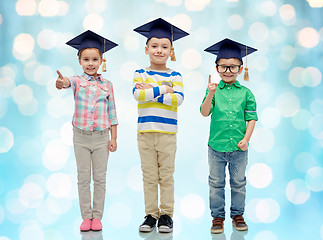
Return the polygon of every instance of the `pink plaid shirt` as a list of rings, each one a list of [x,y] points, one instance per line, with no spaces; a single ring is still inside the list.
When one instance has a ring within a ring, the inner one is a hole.
[[[84,73],[82,76],[73,76],[69,78],[70,83],[73,90],[75,103],[75,109],[72,122],[73,126],[74,126],[80,129],[89,131],[98,130],[100,131],[109,128],[113,125],[117,125],[118,123],[115,106],[115,102],[112,83],[108,80],[102,78],[102,75],[99,75],[95,78]]]

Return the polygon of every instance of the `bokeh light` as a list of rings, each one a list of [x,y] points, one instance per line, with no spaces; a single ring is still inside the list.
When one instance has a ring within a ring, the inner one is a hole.
[[[12,147],[14,144],[14,136],[10,130],[4,127],[0,127],[0,153],[4,153],[9,151]]]
[[[195,69],[200,66],[202,59],[201,55],[197,50],[193,49],[188,49],[184,51],[181,57],[181,61],[184,67],[191,70],[191,69]]]
[[[105,8],[106,10],[107,4],[108,2],[104,0],[87,0],[86,3],[85,7],[88,12],[91,13],[100,13],[104,12]]]
[[[281,18],[284,24],[285,23],[287,25],[291,25],[295,23],[296,19],[296,15],[295,10],[293,6],[288,4],[287,4],[280,6],[279,13]]]
[[[243,19],[240,15],[234,14],[235,15],[231,15],[228,20],[228,25],[229,25],[231,29],[236,30],[241,29],[243,26]]]
[[[19,235],[20,239],[23,240],[35,239],[36,240],[44,240],[44,232],[40,224],[36,222],[33,221],[26,224],[21,228]]]
[[[127,183],[130,188],[135,191],[139,192],[143,191],[143,187],[141,173],[141,167],[139,166],[134,166],[128,171],[127,176]]]
[[[252,164],[251,166],[247,172],[247,174],[248,180],[253,187],[258,188],[264,188],[268,186],[271,182],[273,177],[271,168],[267,165],[262,163]]]
[[[101,16],[97,14],[90,14],[84,18],[83,25],[84,29],[89,29],[95,32],[100,32],[100,31],[103,27],[104,22]]]
[[[47,185],[48,192],[54,197],[59,198],[63,198],[68,196],[71,190],[71,181],[70,179],[66,174],[62,173],[54,173],[48,178]]]
[[[253,23],[249,28],[249,29],[248,33],[251,39],[257,42],[261,42],[265,41],[268,37],[269,36],[269,32],[267,27],[264,23],[260,22],[255,22],[257,23]]]
[[[299,32],[297,36],[299,44],[304,47],[309,48],[311,48],[317,45],[319,41],[319,35],[317,31],[313,28],[305,28],[300,31]]]
[[[285,92],[278,96],[276,100],[276,106],[279,110],[282,116],[285,117],[291,117],[295,115],[299,110],[300,106],[300,102],[298,97],[293,93],[289,92]]]
[[[266,128],[258,128],[254,130],[253,136],[250,142],[253,149],[257,151],[258,152],[262,152],[262,153],[270,151],[273,147],[275,143],[275,137],[271,130],[270,130]]]
[[[16,4],[16,10],[19,15],[23,16],[27,16],[34,15],[36,13],[37,9],[37,2],[34,0],[18,0]]]
[[[280,125],[281,120],[281,116],[279,111],[277,108],[269,107],[265,109],[259,114],[259,119],[263,126],[267,128],[275,128]]]
[[[309,198],[311,193],[310,192],[309,186],[306,183],[306,182],[300,179],[296,179],[289,182],[286,188],[286,193],[287,199],[291,202],[295,204],[302,204],[306,202]]]
[[[26,33],[20,33],[14,40],[13,50],[13,54],[18,60],[22,60],[22,61],[26,60],[32,56],[34,45],[34,38],[30,35]]]
[[[263,15],[268,16],[274,16],[276,14],[277,10],[277,6],[275,2],[271,1],[264,1],[261,5],[261,11]]]
[[[312,191],[318,192],[323,191],[323,183],[322,185],[323,179],[323,168],[321,167],[314,167],[310,169],[309,169],[306,174],[306,178],[305,178],[307,183]]]
[[[205,204],[203,198],[196,194],[190,194],[186,196],[181,200],[181,211],[184,216],[190,219],[193,219],[201,217],[204,213],[205,209]]]
[[[187,10],[192,11],[202,11],[210,2],[210,0],[185,0],[185,6]]]
[[[304,130],[308,128],[309,126],[309,122],[312,116],[312,115],[309,111],[304,109],[300,109],[295,116],[292,117],[291,121],[293,125],[296,129]]]

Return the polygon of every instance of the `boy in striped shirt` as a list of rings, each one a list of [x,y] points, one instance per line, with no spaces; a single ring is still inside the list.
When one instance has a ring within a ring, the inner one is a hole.
[[[82,76],[65,77],[57,70],[58,76],[55,86],[59,89],[72,87],[75,103],[75,109],[72,122],[73,128],[73,139],[78,175],[78,187],[80,208],[83,221],[80,227],[80,231],[99,231],[103,228],[101,221],[103,213],[106,188],[106,174],[109,151],[114,152],[117,148],[117,120],[112,83],[108,80],[104,79],[101,74],[97,73],[99,66],[106,60],[102,58],[102,54],[116,46],[116,44],[88,30],[66,43],[78,50],[79,63],[82,67],[84,72]],[[93,207],[91,201],[91,192],[90,188],[91,178],[91,172],[93,175],[94,187],[93,200]],[[111,133],[111,139],[109,139],[109,130]],[[101,69],[105,71],[105,64]]]
[[[159,18],[133,30],[147,37],[145,52],[149,57],[150,61],[150,67],[134,71],[133,92],[134,97],[138,102],[138,132],[137,136],[139,153],[141,158],[141,166],[143,175],[145,206],[145,210],[146,214],[144,222],[139,226],[139,232],[149,232],[153,230],[158,218],[158,228],[159,232],[172,232],[173,228],[174,186],[174,179],[173,179],[176,148],[177,118],[177,107],[181,105],[184,99],[182,78],[181,74],[171,69],[167,68],[166,64],[169,57],[175,60],[174,51],[172,46],[172,42],[189,34],[169,23],[163,19]],[[160,206],[158,206],[158,185],[160,188]]]

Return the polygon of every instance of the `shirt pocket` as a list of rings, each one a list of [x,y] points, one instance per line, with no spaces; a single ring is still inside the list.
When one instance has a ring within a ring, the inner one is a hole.
[[[86,97],[85,97],[89,90],[89,86],[88,83],[84,82],[81,82],[78,87],[78,88],[76,92],[76,97],[80,100],[85,100]]]
[[[101,86],[100,89],[100,99],[102,97],[104,99],[108,99],[110,94],[110,92],[108,88],[104,87]]]
[[[86,92],[88,85],[89,84],[85,82],[81,82],[79,85],[79,91],[82,92]]]

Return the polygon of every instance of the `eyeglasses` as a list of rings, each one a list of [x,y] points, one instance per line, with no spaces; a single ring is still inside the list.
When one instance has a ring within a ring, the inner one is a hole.
[[[229,66],[223,65],[217,65],[216,67],[219,72],[220,73],[224,73],[229,69],[230,72],[234,74],[238,73],[240,69],[241,65],[233,65]]]

